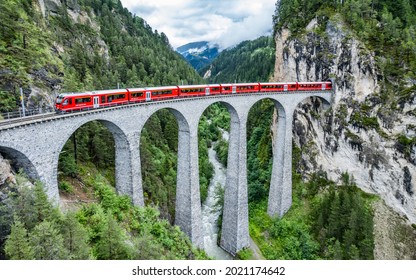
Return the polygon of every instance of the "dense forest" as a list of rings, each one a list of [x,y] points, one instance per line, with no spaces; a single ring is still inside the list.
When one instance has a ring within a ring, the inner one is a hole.
[[[245,82],[268,81],[275,62],[275,57],[274,38],[265,36],[252,41],[246,41],[233,48],[222,51],[219,55],[210,65],[205,67],[198,71],[203,76],[208,76],[209,83],[238,82]],[[207,71],[209,71],[209,75],[207,75]]]

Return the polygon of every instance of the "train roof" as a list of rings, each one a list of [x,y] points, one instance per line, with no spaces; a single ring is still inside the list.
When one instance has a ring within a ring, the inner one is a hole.
[[[206,88],[211,86],[213,85],[204,84],[206,85],[184,85],[178,86],[180,89],[185,88]]]
[[[126,89],[113,89],[111,90],[101,90],[82,92],[77,92],[73,93],[69,92],[67,93],[63,93],[59,94],[59,96],[64,97],[69,96],[73,97],[82,96],[88,96],[98,94],[110,94],[115,93],[113,94],[120,93],[125,93],[127,92]]]
[[[253,85],[257,85],[260,83],[256,83],[252,82],[254,83],[233,83],[219,84],[222,86],[240,86]]]
[[[144,91],[147,89],[145,88],[127,88],[128,91],[133,92]]]
[[[121,93],[126,93],[127,91],[127,90],[123,88],[124,89],[119,89],[103,90],[91,91],[92,94],[104,94]]]
[[[150,91],[157,90],[155,91],[159,90],[163,90],[176,89],[179,87],[177,86],[160,86],[158,87],[147,87],[144,89],[148,90],[152,90]]]
[[[299,84],[317,84],[328,83],[332,83],[329,81],[322,81],[320,82],[299,82]]]
[[[260,85],[277,85],[275,84],[279,85],[292,84],[296,84],[296,82],[261,82]]]

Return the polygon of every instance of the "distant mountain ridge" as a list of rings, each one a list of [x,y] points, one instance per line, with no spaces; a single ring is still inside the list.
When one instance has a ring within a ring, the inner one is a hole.
[[[197,71],[210,64],[218,55],[220,53],[218,45],[210,45],[210,43],[206,41],[202,41],[198,42],[192,42],[184,45],[177,48],[176,51],[184,57],[187,62],[191,64],[193,68],[197,70]]]

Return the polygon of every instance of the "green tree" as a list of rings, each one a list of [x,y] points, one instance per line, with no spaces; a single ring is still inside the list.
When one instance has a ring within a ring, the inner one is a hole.
[[[64,240],[64,245],[68,252],[68,259],[77,259],[82,260],[89,259],[91,254],[90,249],[88,242],[88,235],[87,231],[78,221],[74,212],[68,212],[65,216],[62,222],[61,230],[62,236]]]
[[[59,210],[55,207],[53,206],[44,190],[42,183],[39,181],[37,181],[33,190],[34,198],[35,218],[37,223],[39,223],[45,220],[54,221],[58,221],[60,218],[60,214]]]
[[[37,221],[36,214],[36,210],[34,204],[34,198],[33,191],[25,185],[27,180],[24,176],[18,178],[18,184],[17,191],[13,198],[13,206],[14,212],[20,219],[27,229],[30,230],[35,227]]]
[[[15,216],[15,221],[11,228],[11,232],[7,239],[5,243],[5,252],[7,257],[12,260],[32,260],[34,256],[33,250],[28,240],[28,236],[27,231],[24,226],[22,222],[19,220],[18,216]]]
[[[106,216],[102,230],[99,234],[99,240],[95,247],[96,254],[98,259],[107,260],[122,260],[131,259],[132,254],[130,246],[128,245],[128,241],[124,231],[117,222],[109,211]]]
[[[36,226],[30,234],[30,243],[33,249],[35,259],[42,260],[51,260],[68,259],[68,252],[65,247],[63,238],[59,231],[54,224],[48,221],[43,221]]]

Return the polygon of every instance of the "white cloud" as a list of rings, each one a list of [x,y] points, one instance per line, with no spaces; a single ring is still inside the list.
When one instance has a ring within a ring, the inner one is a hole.
[[[208,41],[212,43],[218,43],[223,49],[234,45],[244,40],[254,39],[265,34],[272,29],[272,17],[274,10],[276,0],[174,0],[170,1],[162,0],[121,0],[124,6],[128,8],[131,12],[141,17],[147,21],[152,28],[165,33],[168,37],[171,44],[175,48],[190,42],[201,41]]]

